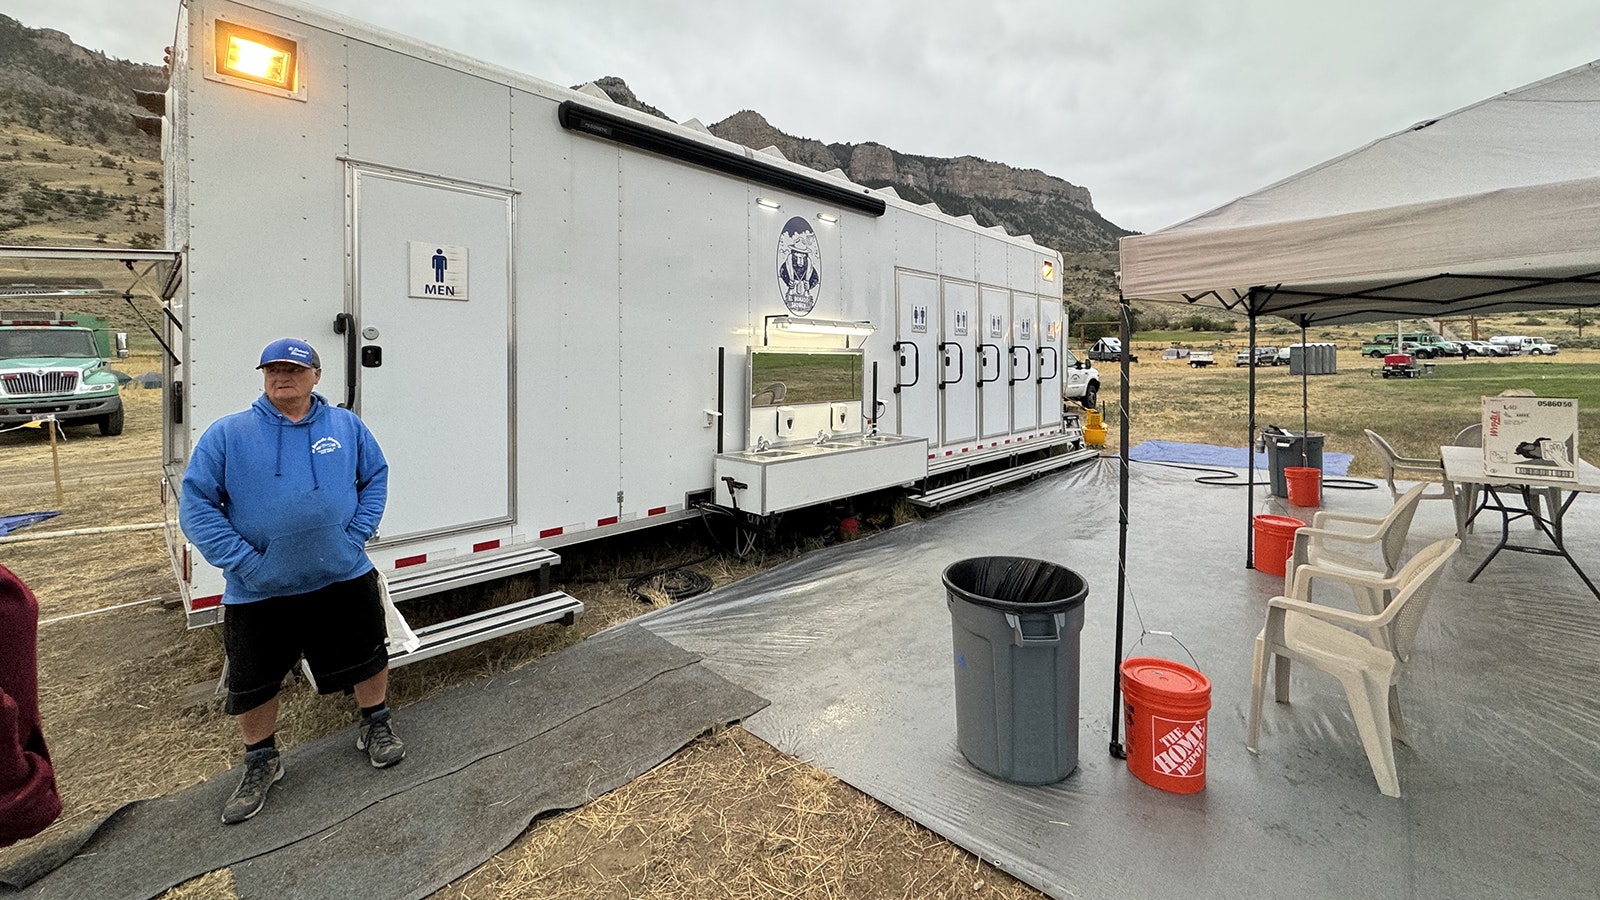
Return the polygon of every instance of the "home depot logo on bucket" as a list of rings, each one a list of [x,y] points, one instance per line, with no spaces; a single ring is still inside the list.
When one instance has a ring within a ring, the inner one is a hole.
[[[1127,739],[1126,756],[1128,771],[1146,784],[1174,793],[1195,793],[1204,789],[1207,728],[1211,683],[1200,671],[1170,660],[1148,657],[1135,657],[1125,660],[1120,668]]]
[[[1205,777],[1205,743],[1206,720],[1190,721],[1179,721],[1152,716],[1152,729],[1154,745],[1163,748],[1152,759],[1152,766],[1162,774],[1174,777]]]

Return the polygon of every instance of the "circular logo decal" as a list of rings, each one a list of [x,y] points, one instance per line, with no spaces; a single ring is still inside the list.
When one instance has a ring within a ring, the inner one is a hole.
[[[780,291],[785,306],[793,315],[804,316],[815,307],[822,279],[818,238],[806,218],[796,216],[786,222],[779,237],[777,252],[777,273]]]

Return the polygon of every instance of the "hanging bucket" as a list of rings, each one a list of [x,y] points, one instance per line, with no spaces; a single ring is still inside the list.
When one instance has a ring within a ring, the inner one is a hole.
[[[1086,417],[1084,429],[1084,440],[1086,444],[1093,446],[1105,446],[1108,434],[1103,422],[1102,414],[1096,409],[1091,409],[1086,412]]]
[[[1287,562],[1292,552],[1295,532],[1307,523],[1293,517],[1264,514],[1254,516],[1254,566],[1259,571],[1281,576],[1285,574]]]
[[[1292,505],[1302,507],[1316,507],[1320,506],[1321,488],[1321,469],[1314,467],[1285,467],[1283,471],[1286,481],[1288,502]]]
[[[1131,774],[1153,787],[1175,793],[1197,793],[1205,788],[1206,750],[1211,683],[1199,670],[1170,660],[1148,657],[1131,657],[1120,665],[1124,712],[1127,766]]]

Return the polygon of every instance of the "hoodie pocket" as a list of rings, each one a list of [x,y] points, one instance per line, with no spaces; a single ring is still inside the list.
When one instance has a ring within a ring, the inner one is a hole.
[[[308,592],[325,586],[343,578],[356,566],[363,556],[363,550],[352,542],[342,525],[326,525],[288,533],[273,538],[265,548],[262,565],[250,576],[251,586],[260,591],[274,595],[288,595]]]

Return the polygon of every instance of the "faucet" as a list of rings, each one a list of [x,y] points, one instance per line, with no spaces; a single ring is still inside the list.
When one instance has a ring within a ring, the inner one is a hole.
[[[814,443],[816,445],[821,446],[827,443],[830,438],[830,431],[823,429],[818,431],[818,435]]]
[[[758,436],[755,444],[754,451],[758,453],[763,452],[770,448],[771,444],[764,436]]]

